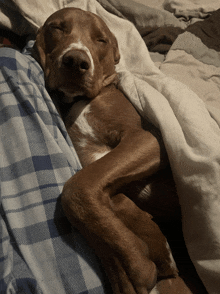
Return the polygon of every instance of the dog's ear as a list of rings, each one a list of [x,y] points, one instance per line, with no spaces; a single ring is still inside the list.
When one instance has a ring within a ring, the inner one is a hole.
[[[116,37],[115,38],[114,34],[112,34],[112,41],[113,47],[114,57],[115,65],[119,63],[120,59],[120,55],[119,51],[118,44]]]
[[[44,70],[45,69],[46,61],[45,45],[44,32],[44,28],[42,27],[38,30],[35,43],[32,49],[32,53],[31,54],[35,59],[41,66]]]

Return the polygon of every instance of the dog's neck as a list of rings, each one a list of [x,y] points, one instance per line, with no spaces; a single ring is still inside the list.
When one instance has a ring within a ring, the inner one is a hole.
[[[67,98],[66,100],[66,96],[62,91],[56,90],[50,90],[49,93],[51,97],[53,102],[55,105],[58,112],[63,120],[65,120],[65,118],[72,107],[73,105],[81,100],[86,100],[90,101],[96,97],[90,98],[84,95],[81,95],[75,96],[71,99],[70,100],[72,102],[65,102],[69,100]],[[117,88],[118,83],[117,82],[114,78],[114,82],[110,83],[109,83],[101,89],[100,94],[104,89],[109,88]]]

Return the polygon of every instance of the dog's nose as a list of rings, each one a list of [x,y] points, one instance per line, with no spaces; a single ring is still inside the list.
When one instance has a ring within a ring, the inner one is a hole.
[[[90,60],[88,56],[85,52],[78,50],[71,50],[64,54],[63,58],[62,59],[62,64],[66,67],[70,69],[76,70],[78,72],[82,74],[86,73],[90,68],[91,62],[90,64]]]

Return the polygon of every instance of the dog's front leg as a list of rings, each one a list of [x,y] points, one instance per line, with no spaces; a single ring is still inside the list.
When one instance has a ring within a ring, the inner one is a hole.
[[[115,214],[111,205],[111,201],[106,194],[106,200],[99,192],[85,191],[84,178],[83,173],[79,172],[81,174],[71,178],[70,182],[67,182],[62,195],[62,204],[66,215],[73,226],[79,229],[102,262],[111,283],[114,294],[124,293],[125,294],[148,294],[150,290],[154,287],[157,277],[157,272],[155,264],[149,258],[149,251],[148,246],[131,231],[125,225]],[[97,201],[96,197],[100,198]]]
[[[118,146],[109,153],[100,159],[87,166],[76,174],[65,184],[62,195],[62,203],[65,213],[73,226],[77,227],[80,231],[87,239],[103,262],[109,269],[108,273],[112,282],[115,293],[129,293],[147,294],[153,287],[156,282],[156,266],[149,258],[148,246],[128,228],[126,226],[115,213],[112,204],[111,199],[119,188],[132,181],[149,176],[156,172],[160,166],[160,149],[156,139],[150,133],[140,130],[135,130],[134,132],[124,136]]]

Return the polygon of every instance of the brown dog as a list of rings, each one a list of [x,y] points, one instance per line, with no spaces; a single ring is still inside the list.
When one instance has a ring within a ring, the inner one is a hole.
[[[47,87],[51,92],[54,102],[63,119],[83,166],[82,170],[75,175],[65,184],[62,195],[62,203],[64,211],[72,225],[78,228],[88,241],[100,258],[111,282],[114,293],[138,294],[157,293],[192,293],[178,276],[178,272],[167,242],[156,223],[152,219],[150,213],[159,221],[180,218],[178,200],[170,170],[165,168],[168,163],[163,145],[155,135],[152,127],[148,123],[143,130],[141,118],[131,104],[116,87],[116,78],[115,65],[119,62],[120,56],[116,39],[102,20],[92,13],[73,8],[65,8],[53,14],[45,23],[38,33],[33,51],[33,55],[43,68]]]

